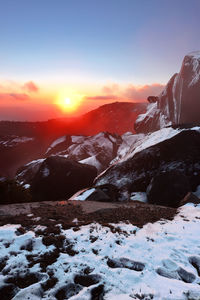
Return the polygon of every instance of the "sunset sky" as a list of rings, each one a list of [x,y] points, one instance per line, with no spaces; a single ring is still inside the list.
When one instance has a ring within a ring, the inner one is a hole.
[[[173,74],[179,71],[184,55],[191,51],[200,50],[200,0],[39,0],[0,0],[0,120],[45,120],[57,117],[78,115],[106,103],[117,101],[144,101],[148,95],[157,95]]]

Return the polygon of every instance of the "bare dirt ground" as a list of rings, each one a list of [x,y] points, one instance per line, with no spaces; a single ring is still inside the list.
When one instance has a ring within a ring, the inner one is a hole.
[[[30,229],[36,225],[40,225],[53,227],[57,224],[61,224],[63,228],[67,229],[72,227],[76,228],[82,225],[88,224],[93,222],[97,222],[103,225],[107,225],[108,223],[129,222],[141,228],[145,224],[150,222],[152,223],[162,219],[172,219],[176,213],[177,209],[147,204],[136,201],[121,203],[96,202],[92,201],[71,201],[58,201],[38,202],[18,204],[0,205],[0,225],[11,224],[20,224],[25,228]]]

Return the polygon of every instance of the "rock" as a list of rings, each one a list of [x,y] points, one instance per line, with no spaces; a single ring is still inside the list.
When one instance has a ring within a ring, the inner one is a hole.
[[[77,275],[74,277],[74,281],[75,283],[80,285],[83,286],[88,287],[95,284],[99,283],[100,279],[101,281],[101,276],[100,276],[96,274],[92,274],[90,275]]]
[[[137,133],[145,133],[157,130],[161,128],[165,127],[169,125],[186,124],[199,124],[200,106],[200,52],[192,52],[185,56],[182,65],[181,69],[179,73],[174,74],[161,94],[157,97],[152,97],[152,96],[148,99],[150,103],[145,114],[140,115],[136,121],[134,127]]]
[[[144,264],[140,262],[134,261],[126,258],[112,259],[109,258],[107,262],[107,263],[110,268],[127,268],[131,270],[138,271],[143,271],[144,267],[145,269],[145,264]]]
[[[197,272],[200,277],[200,257],[195,256],[191,256],[190,258],[189,256],[189,261],[197,271]]]
[[[77,284],[70,283],[66,285],[67,286],[62,287],[58,290],[57,290],[55,294],[55,298],[58,300],[64,299],[68,299],[78,294],[82,289],[82,287],[81,286]]]
[[[181,280],[187,283],[192,283],[196,278],[197,277],[193,274],[187,271],[180,267],[175,270],[170,270],[163,268],[158,268],[156,271],[159,275],[170,279],[174,279]]]
[[[147,99],[149,103],[154,103],[158,101],[159,99],[159,97],[155,96],[149,96]]]
[[[95,188],[94,192],[93,192],[84,200],[89,201],[93,201],[106,202],[110,202],[110,197],[105,194],[101,189],[97,188]]]
[[[185,197],[180,201],[180,205],[178,206],[182,206],[186,204],[187,203],[200,204],[200,199],[194,194],[190,192],[188,193],[187,193]]]
[[[187,283],[192,283],[196,278],[197,277],[193,274],[187,271],[180,267],[179,267],[177,271],[178,275],[180,276],[181,280]]]
[[[44,160],[45,159],[37,159],[39,160],[34,160],[22,167],[18,169],[17,173],[15,178],[16,178],[17,181],[24,185],[26,184],[30,184],[32,181],[35,175],[38,171],[41,165]]]
[[[44,160],[38,171],[34,177],[30,188],[34,199],[38,201],[53,200],[65,199],[70,197],[76,192],[81,189],[85,188],[91,185],[93,181],[97,174],[96,168],[92,166],[81,164],[77,162],[67,159],[63,157],[55,156],[51,156]]]
[[[85,200],[92,201],[111,202],[117,202],[118,200],[118,188],[115,186],[111,184],[104,184],[106,185],[101,185],[95,188],[95,191]]]
[[[102,285],[100,285],[96,287],[91,290],[91,300],[103,300],[104,298],[105,291],[104,290],[104,285],[100,284]]]
[[[169,171],[167,172],[163,172],[158,174],[154,177],[152,179],[148,187],[147,188],[147,198],[149,203],[164,206],[174,207],[178,207],[180,204],[180,202],[183,198],[190,190],[189,182],[188,181],[187,177],[180,172],[176,171]]]
[[[108,184],[117,185],[119,192],[119,199],[127,200],[132,192],[145,192],[152,179],[159,174],[163,172],[169,172],[174,170],[179,172],[186,176],[190,186],[189,190],[187,188],[186,193],[182,194],[182,199],[185,195],[189,191],[195,191],[200,182],[200,134],[199,130],[184,130],[180,131],[176,131],[176,135],[157,143],[156,142],[162,133],[162,131],[153,134],[154,145],[146,148],[142,145],[137,149],[142,149],[135,153],[135,149],[128,156],[109,168],[95,179],[95,186],[97,187],[104,184]],[[148,140],[143,143],[150,144]]]

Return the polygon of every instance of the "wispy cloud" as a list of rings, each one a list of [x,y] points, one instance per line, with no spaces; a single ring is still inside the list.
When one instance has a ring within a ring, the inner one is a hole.
[[[29,96],[27,94],[21,93],[0,93],[0,100],[5,100],[3,101],[10,100],[24,101],[29,99]]]
[[[38,92],[39,88],[38,87],[33,81],[28,81],[30,82],[25,83],[22,88],[28,91],[29,92]]]

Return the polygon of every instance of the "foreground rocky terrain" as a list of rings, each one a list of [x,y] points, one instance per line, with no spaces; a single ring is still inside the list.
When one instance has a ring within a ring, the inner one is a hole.
[[[82,299],[174,299],[178,300],[199,299],[200,295],[200,258],[198,245],[199,233],[200,207],[189,203],[178,210],[141,204],[137,202],[128,207],[122,205],[118,208],[101,208],[91,212],[89,207],[85,208],[78,202],[68,202],[58,202],[29,205],[28,213],[21,215],[19,206],[17,216],[9,216],[5,206],[1,209],[0,244],[1,253],[0,266],[0,296],[2,300],[17,299]],[[91,203],[93,210],[96,203]],[[10,210],[14,215],[14,208]],[[26,207],[20,209],[25,211]]]

